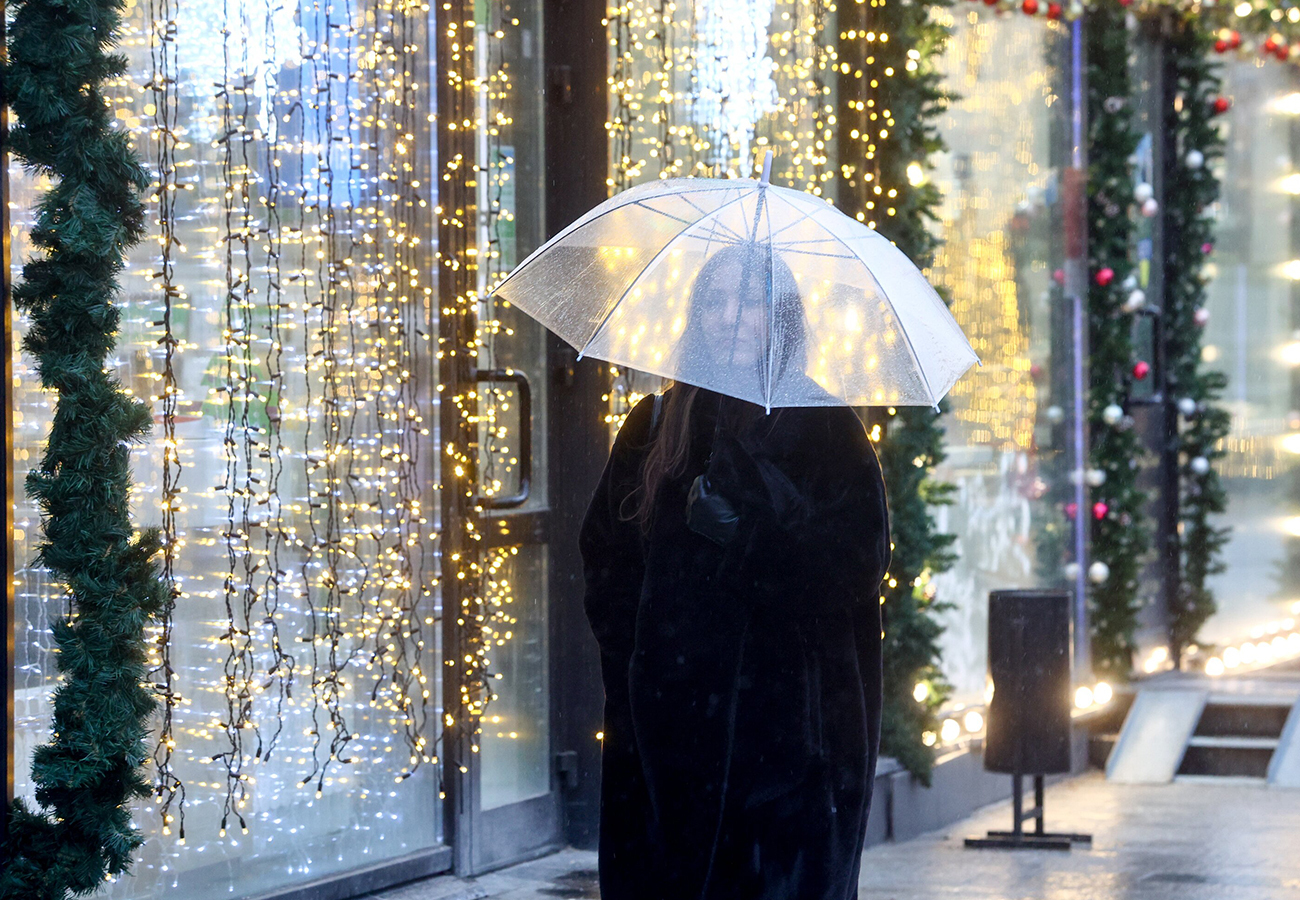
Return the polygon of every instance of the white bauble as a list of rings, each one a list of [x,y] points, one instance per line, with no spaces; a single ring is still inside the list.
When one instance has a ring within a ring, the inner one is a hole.
[[[1155,216],[1159,210],[1159,204],[1154,198],[1150,198],[1143,203],[1141,208],[1142,214],[1146,217],[1150,218]]]
[[[1070,562],[1063,565],[1062,572],[1066,579],[1070,581],[1077,579],[1081,568],[1077,562]]]
[[[1079,469],[1072,469],[1069,475],[1069,480],[1071,484],[1078,485],[1083,481],[1084,473]]]
[[[1100,561],[1096,561],[1091,564],[1088,569],[1088,578],[1095,584],[1102,584],[1108,579],[1110,572],[1108,565]]]
[[[1098,487],[1104,484],[1107,476],[1104,470],[1098,469],[1089,469],[1086,474],[1086,481],[1089,486],[1094,487]]]
[[[1186,154],[1185,161],[1187,166],[1192,169],[1198,169],[1202,167],[1204,163],[1204,155],[1200,150],[1193,149]]]
[[[1143,204],[1152,198],[1154,194],[1153,188],[1149,183],[1143,182],[1136,185],[1134,191],[1134,197],[1137,203]]]
[[[1119,424],[1123,420],[1124,414],[1123,409],[1119,406],[1115,404],[1110,404],[1103,410],[1102,417],[1104,422],[1108,425],[1114,426]]]
[[[1208,310],[1203,307],[1196,309],[1193,317],[1196,325],[1204,327],[1209,322],[1210,318],[1210,314]]]
[[[1123,309],[1127,312],[1134,313],[1142,309],[1146,304],[1146,295],[1141,289],[1135,289],[1130,292],[1123,305]]]
[[[1179,400],[1177,405],[1180,413],[1185,417],[1191,417],[1197,412],[1197,404],[1194,399],[1187,397]]]
[[[1121,284],[1122,288],[1127,291],[1134,291],[1138,286],[1138,280],[1135,274],[1130,274]]]
[[[1210,463],[1204,456],[1198,456],[1190,460],[1189,466],[1195,475],[1204,475],[1208,473],[1210,469]]]
[[[1063,421],[1065,416],[1064,411],[1059,405],[1051,405],[1046,410],[1046,416],[1049,422],[1053,424],[1057,424]]]

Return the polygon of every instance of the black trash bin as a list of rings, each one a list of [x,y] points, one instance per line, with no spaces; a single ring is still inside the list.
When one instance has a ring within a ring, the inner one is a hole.
[[[988,707],[984,763],[986,770],[1016,775],[1039,775],[1063,773],[1071,770],[1071,595],[1063,591],[1027,590],[1003,590],[990,593],[988,620],[988,666],[994,692]]]
[[[1044,831],[1044,775],[1071,772],[1072,652],[1072,597],[1068,592],[1043,590],[1006,590],[990,592],[988,624],[988,663],[993,692],[987,708],[984,768],[989,771],[1005,773],[1013,776],[1013,828],[1009,831],[990,831],[986,838],[967,838],[966,847],[1017,849],[1070,849],[1072,842],[1090,842],[1090,835]],[[1023,801],[1023,777],[1033,776],[1034,806],[1025,811]],[[1034,819],[1034,831],[1025,832],[1022,823]]]

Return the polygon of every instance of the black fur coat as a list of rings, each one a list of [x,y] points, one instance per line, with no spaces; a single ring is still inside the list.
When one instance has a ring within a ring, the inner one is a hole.
[[[651,441],[652,397],[637,405],[621,429],[581,530],[588,616],[600,646],[605,694],[599,881],[603,900],[845,900],[854,899],[879,738],[881,679],[879,586],[891,556],[884,485],[874,450],[857,416],[845,406],[776,410],[736,437],[723,428],[710,464],[717,410],[734,401],[702,390],[691,410],[691,457],[685,474],[660,488],[649,534],[627,518],[624,501],[635,488]],[[740,530],[722,547],[686,528],[685,509],[689,485],[708,463],[714,487],[740,512]]]

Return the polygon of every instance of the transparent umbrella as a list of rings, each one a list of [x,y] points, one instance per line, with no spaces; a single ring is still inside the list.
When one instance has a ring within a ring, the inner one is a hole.
[[[817,197],[769,184],[770,153],[759,180],[684,178],[663,180],[630,188],[596,207],[522,261],[494,293],[538,320],[585,355],[741,398],[766,407],[836,405],[934,405],[978,359],[950,312],[913,263],[885,238]]]

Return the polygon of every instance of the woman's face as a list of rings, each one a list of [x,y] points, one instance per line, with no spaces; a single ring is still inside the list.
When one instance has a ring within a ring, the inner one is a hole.
[[[739,263],[728,263],[716,271],[703,321],[708,344],[728,365],[740,367],[757,365],[766,348],[766,318],[764,311],[762,273],[752,270],[747,273]]]

